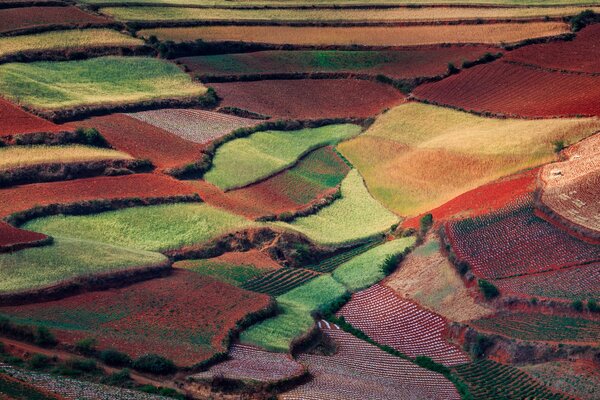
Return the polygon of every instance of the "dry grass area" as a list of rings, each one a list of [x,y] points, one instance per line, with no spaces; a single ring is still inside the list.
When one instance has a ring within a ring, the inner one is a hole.
[[[127,154],[109,149],[105,149],[76,145],[71,145],[67,146],[11,146],[0,149],[0,170],[4,170],[8,169],[40,164],[51,163],[86,162],[93,161],[127,159],[133,159]]]
[[[568,24],[557,22],[536,22],[527,24],[515,23],[508,23],[473,25],[421,26],[395,27],[300,27],[278,26],[214,26],[148,29],[140,31],[140,35],[146,37],[154,35],[163,40],[186,41],[201,39],[205,41],[240,41],[260,43],[325,46],[330,45],[396,46],[408,46],[447,43],[471,43],[494,44],[519,42],[526,39],[558,35],[570,32]]]
[[[476,303],[463,283],[459,275],[451,264],[440,252],[440,243],[438,239],[432,237],[414,251],[403,261],[398,269],[382,283],[394,290],[401,296],[417,302],[423,306],[451,320],[460,322],[483,317],[492,314],[492,310]]]
[[[76,30],[56,31],[46,32],[38,34],[7,37],[0,38],[0,57],[22,52],[33,51],[41,51],[62,50],[85,49],[103,47],[121,47],[138,46],[143,44],[142,40],[108,29],[88,29],[86,30]]]
[[[534,120],[484,118],[467,113],[413,102],[399,106],[380,116],[364,135],[338,145],[339,149],[363,175],[373,196],[400,215],[412,215],[430,210],[465,192],[504,176],[552,161],[555,157],[553,142],[557,140],[573,143],[592,134],[600,128],[600,119],[594,118]]]

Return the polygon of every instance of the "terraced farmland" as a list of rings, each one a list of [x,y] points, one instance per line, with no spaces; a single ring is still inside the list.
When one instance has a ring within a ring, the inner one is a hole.
[[[61,163],[86,162],[106,160],[116,160],[133,159],[127,154],[109,149],[105,149],[93,147],[77,145],[71,145],[69,146],[9,146],[0,148],[1,161],[0,162],[0,170],[6,170],[34,165],[40,164]]]
[[[14,8],[9,8],[0,10],[0,32],[7,32],[25,30],[39,27],[64,26],[75,27],[90,24],[104,24],[111,21],[108,18],[89,14],[76,7],[39,7]]]
[[[15,105],[3,99],[0,99],[0,119],[2,120],[2,124],[0,127],[0,137],[13,136],[11,135],[20,134],[40,132],[58,132],[63,129],[59,126],[48,121],[31,114],[24,111]]]
[[[571,393],[579,398],[586,400],[591,400],[598,396],[598,389],[600,382],[600,375],[594,365],[586,362],[576,362],[560,361],[558,362],[548,362],[539,364],[520,367],[520,369],[542,382],[548,386],[563,392]]]
[[[241,286],[245,289],[274,296],[278,296],[295,288],[318,276],[319,275],[309,270],[298,268],[283,268],[247,281]]]
[[[364,332],[378,343],[389,346],[410,357],[425,356],[445,365],[456,365],[466,363],[470,360],[465,353],[445,340],[446,321],[441,317],[433,313],[421,309],[414,303],[400,298],[389,288],[377,284],[368,289],[354,294],[351,300],[339,311],[338,315],[343,316],[347,322]]]

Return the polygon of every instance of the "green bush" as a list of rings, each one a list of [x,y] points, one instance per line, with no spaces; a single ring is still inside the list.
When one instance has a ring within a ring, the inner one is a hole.
[[[487,349],[493,345],[493,341],[487,337],[483,335],[477,335],[477,336],[471,348],[471,352],[475,358],[480,358],[484,356]]]
[[[96,350],[96,346],[97,342],[95,338],[86,338],[79,341],[75,344],[75,347],[76,351],[84,355],[91,355],[95,354]]]
[[[158,355],[154,354],[148,354],[140,357],[133,362],[133,368],[138,371],[150,373],[160,375],[165,375],[173,373],[176,371],[176,367],[174,363],[170,360]]]
[[[38,370],[46,368],[51,364],[51,359],[48,357],[44,355],[40,354],[35,354],[28,360],[27,365],[28,367],[35,370]]]
[[[572,31],[577,32],[586,27],[586,26],[599,21],[600,19],[600,15],[591,10],[586,10],[571,18],[570,21]]]
[[[75,132],[79,136],[81,141],[86,144],[91,146],[105,148],[109,148],[110,146],[106,140],[99,132],[99,131],[94,128],[88,128],[78,127]]]
[[[482,279],[480,279],[478,283],[479,284],[479,288],[483,294],[484,297],[488,300],[492,299],[500,294],[500,292],[496,286],[492,283]]]
[[[450,369],[447,367],[434,361],[430,357],[424,356],[417,356],[413,362],[418,365],[429,370],[437,372],[446,375],[451,373]]]
[[[600,312],[600,307],[595,299],[589,299],[587,303],[587,307],[590,312]]]
[[[557,140],[553,142],[554,150],[555,153],[560,153],[566,146],[565,141],[563,140]]]
[[[113,386],[124,386],[130,382],[131,378],[129,369],[126,368],[122,370],[111,374],[103,379],[101,383],[107,384]]]
[[[185,396],[179,393],[175,389],[161,387],[157,387],[150,385],[145,385],[138,388],[140,391],[151,394],[155,394],[183,400],[185,399]]]
[[[448,74],[453,75],[451,74],[455,74],[459,72],[459,69],[452,63],[448,63]]]
[[[199,98],[200,106],[208,108],[216,106],[218,103],[219,99],[216,92],[212,87],[208,87],[208,89],[206,93]]]
[[[429,213],[420,218],[420,230],[422,235],[423,235],[429,231],[433,224],[433,215]]]
[[[580,300],[576,300],[572,302],[572,308],[576,311],[580,312],[583,311],[583,302]]]
[[[99,371],[96,361],[89,359],[81,359],[75,358],[66,361],[65,364],[68,367],[76,371],[79,371],[83,373],[91,373]]]
[[[113,349],[107,349],[100,352],[99,357],[100,360],[107,365],[114,367],[127,367],[132,364],[132,360],[127,354],[117,351]]]
[[[46,327],[41,326],[37,328],[36,335],[34,341],[35,344],[44,347],[50,347],[56,345],[57,341],[54,336]]]

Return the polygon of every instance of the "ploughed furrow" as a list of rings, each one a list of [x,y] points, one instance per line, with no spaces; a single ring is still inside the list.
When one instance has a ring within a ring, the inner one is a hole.
[[[469,357],[458,348],[448,343],[444,337],[446,330],[446,320],[438,315],[420,308],[413,302],[398,297],[393,290],[378,284],[366,290],[354,294],[351,300],[337,313],[342,316],[351,324],[364,332],[378,343],[387,345],[411,357],[422,356],[427,356],[439,363],[449,366],[461,364],[469,362]]]
[[[247,281],[242,287],[245,289],[274,296],[278,296],[318,276],[319,274],[313,271],[299,268],[282,268],[260,277]]]

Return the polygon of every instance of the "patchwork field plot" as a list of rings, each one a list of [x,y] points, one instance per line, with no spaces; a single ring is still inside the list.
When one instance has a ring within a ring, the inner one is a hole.
[[[80,50],[107,47],[135,47],[143,44],[142,40],[108,29],[87,29],[85,30],[77,30],[55,31],[29,35],[5,37],[0,37],[0,57],[12,55],[22,52],[39,52],[59,50]]]
[[[483,360],[457,367],[456,371],[461,378],[468,384],[475,399],[504,398],[524,399],[528,398],[561,399],[572,399],[572,397],[559,392],[555,392],[534,378],[514,367],[500,364],[490,360]]]
[[[189,141],[202,144],[206,144],[239,128],[252,126],[257,124],[258,121],[209,111],[188,109],[163,109],[160,110],[140,112],[132,114],[128,114],[129,116],[178,136]]]
[[[0,272],[1,278],[0,293],[15,292],[52,286],[79,277],[85,277],[137,268],[141,269],[166,263],[168,259],[161,254],[123,248],[91,241],[84,240],[55,237],[53,245],[36,248],[25,249],[18,252],[0,254]]]
[[[389,276],[382,284],[390,288],[398,295],[409,300],[416,302],[420,305],[452,321],[466,321],[488,315],[493,311],[476,303],[465,286],[453,265],[440,252],[440,244],[437,238],[431,238],[422,245],[409,254],[396,271]]]
[[[57,301],[18,307],[5,307],[0,309],[0,313],[18,322],[29,323],[48,327],[54,331],[59,341],[72,343],[87,337],[96,337],[99,348],[113,348],[135,357],[152,352],[168,358],[181,366],[191,366],[218,352],[225,350],[223,340],[240,319],[249,313],[258,311],[268,305],[269,300],[267,296],[249,292],[188,271],[176,270],[170,276],[134,284],[126,288],[81,294]]]
[[[283,311],[275,317],[268,319],[242,332],[240,336],[241,343],[255,345],[271,351],[288,352],[293,340],[307,333],[315,324],[311,312],[334,302],[341,298],[346,292],[345,287],[328,275],[322,275],[275,298]]]
[[[50,392],[44,391],[32,385],[23,382],[1,372],[0,373],[0,390],[2,393],[0,397],[3,400],[19,400],[23,399],[42,400],[62,400],[56,395]]]
[[[161,251],[175,249],[205,242],[233,230],[247,228],[253,226],[252,222],[243,218],[215,208],[205,204],[174,204],[142,207],[137,207],[82,216],[54,216],[37,219],[24,224],[23,228],[52,235],[63,236],[68,236],[76,234],[78,238],[94,240],[117,245],[146,250]]]
[[[268,294],[272,296],[278,296],[297,287],[318,276],[319,275],[309,270],[298,268],[282,268],[280,269],[248,281],[244,283],[242,287],[248,290]]]
[[[576,39],[569,41],[560,41],[537,45],[523,47],[507,54],[506,60],[539,66],[545,68],[572,71],[594,73],[600,73],[600,68],[598,65],[600,58],[600,50],[597,46],[598,41],[600,41],[600,25],[592,25],[577,33]]]
[[[329,273],[333,271],[338,267],[343,264],[373,248],[381,244],[380,240],[375,240],[364,244],[353,247],[349,250],[345,250],[318,263],[306,266],[305,268],[324,273]]]
[[[422,85],[414,90],[414,95],[418,98],[442,104],[480,112],[488,112],[513,116],[537,117],[588,115],[600,115],[600,96],[594,89],[600,82],[600,77],[547,71],[534,67],[498,61],[493,63],[475,67],[439,82]],[[575,92],[571,89],[576,86],[583,89]],[[536,101],[541,97],[545,98],[543,102]]]
[[[123,114],[114,114],[106,116],[92,118],[76,124],[98,129],[101,133],[114,148],[126,152],[139,159],[150,159],[152,163],[160,168],[170,168],[180,166],[195,161],[199,158],[201,150],[204,146],[181,138],[169,132]]]
[[[551,161],[555,158],[553,142],[557,140],[573,143],[594,133],[600,126],[600,121],[596,119],[525,120],[484,118],[467,113],[434,106],[411,102],[397,107],[380,116],[364,135],[339,145],[339,149],[363,175],[373,196],[391,209],[402,215],[420,214],[441,205],[455,197],[504,176]]]
[[[398,222],[398,218],[375,200],[371,196],[357,170],[351,170],[341,184],[341,191],[342,197],[313,215],[298,218],[290,223],[276,223],[280,226],[293,229],[306,235],[313,240],[323,245],[338,245],[349,244],[359,241],[364,241],[377,236],[389,230],[392,225]]]
[[[564,362],[550,362],[539,364],[520,367],[520,369],[548,386],[560,391],[571,393],[581,399],[586,400],[592,400],[598,396],[600,384],[600,374],[593,364],[582,362]]]
[[[81,3],[96,4],[103,4],[126,5],[131,3],[138,4],[156,4],[210,6],[226,6],[230,8],[266,6],[275,7],[290,7],[295,8],[309,5],[312,6],[327,6],[336,5],[342,7],[355,7],[363,5],[368,5],[376,8],[385,5],[413,5],[415,0],[378,0],[374,2],[365,2],[365,0],[315,0],[311,1],[303,0],[244,0],[240,1],[222,0],[109,0],[85,0]],[[564,0],[552,0],[548,1],[544,0],[421,0],[418,4],[427,5],[445,5],[452,4],[477,6],[478,5],[531,6],[591,5],[599,4],[600,2],[596,0],[584,0],[580,1]],[[27,1],[25,0],[12,0],[15,1]]]
[[[222,99],[221,106],[237,107],[273,117],[283,119],[310,119],[344,117],[366,117],[375,115],[384,109],[401,103],[404,99],[402,93],[390,86],[375,82],[350,79],[303,79],[301,80],[271,80],[251,82],[216,83],[212,85]]]
[[[65,129],[48,121],[28,113],[24,111],[15,105],[7,101],[0,98],[0,119],[3,123],[0,127],[0,137],[10,136],[17,134],[41,132],[58,132]]]
[[[117,105],[162,99],[177,99],[198,97],[206,93],[206,88],[191,81],[190,77],[182,72],[177,66],[158,59],[134,57],[103,57],[79,61],[57,62],[13,63],[0,65],[0,93],[10,100],[14,100],[21,104],[47,111],[84,106]]]
[[[263,181],[235,190],[224,193],[216,189],[212,190],[206,185],[197,184],[202,197],[207,203],[220,207],[251,218],[256,218],[261,216],[295,211],[303,207],[326,194],[332,192],[342,181],[350,169],[331,147],[322,147],[301,158],[296,165]]]
[[[488,52],[495,53],[499,49],[489,46],[455,46],[429,49],[421,49],[390,51],[334,51],[326,50],[318,51],[314,50],[302,51],[263,51],[259,52],[189,57],[177,59],[192,71],[194,75],[201,78],[206,77],[240,75],[289,73],[344,72],[369,74],[373,75],[382,74],[395,78],[412,78],[424,76],[436,76],[445,73],[449,62],[459,65],[465,60],[476,60]]]
[[[488,19],[523,19],[528,18],[573,16],[590,7],[542,7],[520,8],[480,8],[436,7],[411,8],[406,7],[379,9],[285,9],[251,9],[199,8],[167,7],[153,6],[151,7],[113,7],[101,8],[100,11],[122,21],[204,21],[208,20],[225,21],[258,21],[275,22],[306,21],[331,22],[346,21],[446,21]]]
[[[318,27],[254,26],[208,26],[188,28],[162,28],[142,30],[139,34],[145,37],[154,35],[163,40],[186,41],[201,39],[208,41],[240,41],[258,43],[328,46],[336,45],[341,46],[361,45],[366,46],[409,46],[448,43],[483,43],[487,44],[514,43],[530,38],[545,37],[569,33],[568,25],[557,22],[538,22],[525,24],[515,23],[480,25],[419,26],[399,27]]]
[[[583,265],[600,260],[600,247],[578,240],[551,224],[535,216],[531,201],[526,198],[501,211],[485,216],[478,217],[448,224],[446,231],[449,236],[452,246],[459,259],[467,261],[477,276],[488,278],[503,278],[560,269],[571,266]]]
[[[600,204],[598,197],[597,189],[600,185],[600,171],[597,167],[600,162],[600,135],[595,135],[573,146],[566,151],[568,157],[567,161],[547,165],[540,171],[541,191],[541,202],[548,207],[562,219],[566,226],[573,224],[581,226],[594,232],[600,232]]]
[[[549,315],[538,313],[509,313],[507,314],[494,316],[472,321],[468,323],[478,329],[522,340],[533,341],[542,341],[572,343],[596,343],[600,334],[600,321],[594,320],[590,320],[578,317],[571,317],[555,315]]]
[[[342,124],[338,125],[329,125],[317,128],[310,128],[292,131],[265,131],[257,132],[245,138],[239,138],[225,143],[218,148],[213,159],[213,166],[204,176],[205,180],[225,190],[229,190],[246,186],[257,181],[264,179],[293,165],[304,155],[319,147],[334,144],[357,135],[361,132],[361,126],[350,124]]]
[[[397,256],[403,255],[415,242],[415,238],[408,237],[387,242],[371,249],[340,265],[332,274],[335,279],[345,285],[349,290],[353,292],[364,289],[382,280],[387,275],[385,269],[389,267],[390,260]]]
[[[46,235],[35,232],[32,232],[16,228],[4,222],[0,222],[0,250],[27,247],[31,245],[39,243],[47,239]]]
[[[113,150],[79,145],[55,146],[41,146],[9,146],[0,148],[0,170],[5,170],[34,165],[40,164],[57,163],[87,162],[105,160],[118,160],[133,159],[127,154]]]
[[[338,352],[332,356],[301,354],[297,360],[306,365],[314,378],[309,382],[283,394],[282,398],[287,400],[358,399],[374,398],[381,399],[416,398],[439,399],[461,399],[451,382],[439,374],[419,367],[407,361],[391,355],[339,329],[325,329],[324,333],[338,345]]]
[[[238,379],[246,381],[272,382],[291,378],[299,375],[303,373],[305,369],[302,365],[292,359],[289,355],[264,351],[253,347],[236,344],[232,346],[228,354],[230,359],[214,366],[208,370],[195,375],[193,375],[193,379],[202,379],[218,377],[222,376],[229,379]]]
[[[0,10],[0,32],[7,32],[47,26],[65,26],[74,27],[83,26],[91,24],[102,24],[112,21],[106,17],[89,14],[76,7],[70,7],[39,7],[9,8]]]
[[[580,299],[600,298],[600,262],[588,265],[571,267],[566,269],[519,277],[495,280],[494,283],[502,293],[519,295],[527,298],[534,297],[540,297],[553,298],[573,301]]]
[[[436,314],[421,309],[413,302],[399,298],[392,290],[384,286],[377,284],[366,290],[354,294],[351,301],[341,308],[338,314],[344,317],[346,321],[361,330],[378,343],[387,345],[411,357],[423,355],[431,358],[435,361],[449,366],[469,362],[468,356],[455,346],[449,344],[445,339],[446,321]]]

